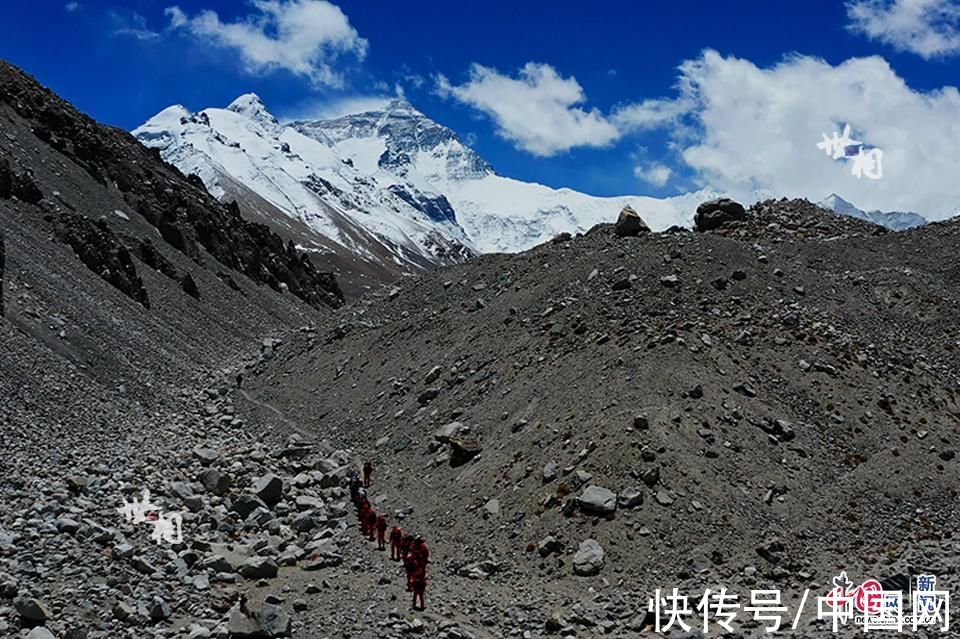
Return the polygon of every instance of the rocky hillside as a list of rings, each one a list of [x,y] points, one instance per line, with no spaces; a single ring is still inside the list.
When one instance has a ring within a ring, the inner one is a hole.
[[[273,337],[320,320],[343,302],[336,281],[263,226],[248,223],[122,131],[100,126],[8,64],[0,64],[0,379],[0,438],[5,452],[0,463],[0,637],[92,637],[143,636],[139,630],[117,631],[89,621],[89,604],[110,614],[102,584],[114,579],[110,597],[136,572],[95,564],[107,547],[88,547],[91,521],[112,526],[123,496],[148,488],[153,468],[167,475],[189,440],[232,423],[192,424],[189,417],[205,408],[192,399],[214,372],[226,368],[240,370],[270,356]],[[83,527],[75,545],[58,533],[75,533],[71,519]],[[230,431],[223,441],[245,441],[245,436]],[[78,495],[93,495],[88,502],[71,501]]]
[[[3,107],[6,133],[0,170],[0,195],[12,196],[24,204],[39,205],[45,201],[53,213],[48,221],[57,227],[59,239],[77,249],[77,244],[91,244],[96,232],[91,225],[98,224],[102,251],[116,251],[119,244],[134,254],[154,254],[144,242],[132,247],[115,240],[112,227],[122,228],[132,212],[155,229],[156,235],[173,248],[202,265],[204,251],[224,266],[279,291],[281,287],[312,305],[336,307],[343,299],[333,277],[318,272],[304,257],[263,226],[243,221],[236,206],[223,205],[209,195],[198,180],[189,180],[175,168],[160,161],[158,154],[142,147],[127,133],[97,124],[12,65],[0,61],[0,103]],[[84,178],[99,185],[100,191],[111,194],[124,205],[114,210],[97,209],[94,202],[62,202],[67,197],[61,189],[63,177],[52,164],[67,162],[84,173]],[[97,257],[90,255],[80,257],[93,271],[103,271]],[[114,284],[127,294],[136,296],[135,283]],[[131,276],[136,266],[125,266]],[[17,135],[18,131],[29,132],[24,138]],[[119,277],[113,267],[111,277]]]
[[[951,520],[957,516],[960,341],[958,265],[951,257],[960,235],[956,221],[895,234],[856,219],[839,218],[805,201],[766,201],[749,209],[741,222],[710,213],[700,221],[715,230],[618,237],[609,225],[514,256],[494,256],[404,282],[394,289],[346,309],[313,339],[292,339],[275,364],[254,380],[250,395],[281,410],[284,418],[349,447],[378,464],[378,509],[405,514],[403,523],[427,534],[438,562],[431,585],[433,624],[446,617],[469,623],[476,636],[550,633],[632,636],[649,625],[645,604],[655,588],[679,587],[698,597],[705,588],[781,588],[787,605],[797,606],[805,589],[822,596],[842,569],[859,582],[873,576],[889,586],[926,571],[951,584],[959,567]],[[312,608],[307,619],[352,635],[401,607],[386,595],[360,592],[343,582],[381,566],[330,571],[332,583],[357,598],[356,617],[337,618],[334,606]],[[808,606],[801,636],[827,635]],[[244,415],[280,422],[257,405],[245,404]],[[387,591],[402,597],[390,570]],[[364,553],[352,540],[344,550]]]

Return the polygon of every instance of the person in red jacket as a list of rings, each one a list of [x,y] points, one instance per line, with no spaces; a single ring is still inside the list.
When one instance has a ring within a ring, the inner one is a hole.
[[[422,537],[421,536],[417,536],[411,548],[411,553],[414,557],[418,567],[419,571],[426,575],[428,560],[429,562],[429,551]]]
[[[387,523],[384,516],[380,515],[376,520],[375,525],[377,536],[378,550],[385,550],[386,546],[386,537]]]
[[[361,532],[365,537],[368,533],[368,517],[371,509],[368,501],[362,501],[358,510],[358,518]]]
[[[408,553],[403,559],[403,563],[407,579],[407,592],[413,592],[413,581],[418,569],[417,562],[412,553]]]
[[[417,571],[412,581],[413,599],[413,608],[417,610],[425,610],[425,592],[427,584],[427,579],[424,571]],[[420,603],[418,608],[418,599]]]
[[[414,539],[412,535],[408,534],[404,535],[401,544],[401,558],[404,560],[411,556],[412,545]]]
[[[373,466],[372,461],[368,460],[363,464],[364,483],[364,487],[369,488],[372,483],[372,478]]]
[[[368,539],[374,542],[375,538],[377,519],[377,513],[371,509],[367,515],[367,525]]]
[[[401,560],[402,556],[402,544],[403,534],[400,527],[396,526],[392,528],[389,539],[391,546],[391,560]]]

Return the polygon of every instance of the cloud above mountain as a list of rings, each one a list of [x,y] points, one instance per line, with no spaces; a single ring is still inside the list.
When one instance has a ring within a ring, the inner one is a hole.
[[[953,177],[960,171],[960,94],[954,86],[927,92],[914,90],[880,57],[854,58],[834,66],[821,59],[794,55],[771,67],[763,69],[752,62],[707,49],[699,58],[684,62],[679,69],[678,96],[659,99],[641,120],[669,129],[679,162],[694,172],[696,181],[750,200],[753,194],[806,197],[817,200],[834,191],[862,208],[917,211],[935,219],[952,215],[960,205],[960,192]],[[882,150],[882,178],[854,177],[851,160],[830,158],[816,144],[849,123],[854,138]]]
[[[848,28],[852,31],[893,46],[896,50],[912,52],[926,59],[959,54],[960,50],[960,5],[954,0],[852,0],[846,6],[850,22]]]
[[[551,65],[528,62],[514,77],[479,64],[471,65],[467,82],[456,85],[443,75],[437,76],[437,91],[440,95],[451,98],[480,110],[494,121],[498,135],[514,143],[519,148],[538,156],[552,156],[576,147],[604,147],[619,138],[620,133],[614,124],[596,109],[587,110],[581,106],[587,100],[582,87],[574,77],[562,77]]]
[[[181,31],[206,44],[238,53],[247,69],[254,73],[282,70],[308,78],[314,85],[341,87],[344,83],[342,75],[334,66],[334,61],[342,55],[351,55],[363,60],[369,43],[361,37],[340,8],[324,0],[251,0],[255,12],[238,21],[224,22],[214,10],[204,10],[191,16],[178,6],[167,7],[166,11],[171,29]]]

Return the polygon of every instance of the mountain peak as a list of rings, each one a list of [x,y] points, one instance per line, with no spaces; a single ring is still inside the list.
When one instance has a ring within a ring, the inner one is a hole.
[[[404,112],[418,115],[422,115],[420,111],[414,107],[411,103],[404,98],[397,97],[389,101],[384,108],[384,111],[390,113]]]
[[[831,193],[831,195],[820,201],[818,205],[839,214],[864,220],[895,230],[903,230],[926,224],[927,220],[918,214],[911,212],[885,211],[876,210],[870,211],[863,210],[835,193]]]
[[[226,109],[237,112],[244,112],[253,109],[261,109],[265,110],[266,108],[261,98],[255,93],[250,92],[242,95],[235,99]]]
[[[227,108],[227,110],[240,114],[263,125],[271,126],[278,126],[279,122],[269,111],[259,96],[254,93],[248,93],[237,97]]]

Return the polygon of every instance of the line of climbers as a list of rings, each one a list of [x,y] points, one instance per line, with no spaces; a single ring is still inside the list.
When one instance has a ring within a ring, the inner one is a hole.
[[[391,551],[391,560],[403,562],[407,579],[407,591],[413,593],[413,609],[425,610],[425,592],[427,584],[427,567],[429,559],[429,551],[422,537],[404,533],[399,526],[395,526],[390,531],[389,540]],[[364,463],[362,481],[356,471],[350,471],[348,478],[351,497],[356,509],[361,533],[371,541],[376,541],[380,550],[386,550],[388,524],[385,517],[376,513],[368,500],[366,491],[372,484],[373,463],[369,460]]]

